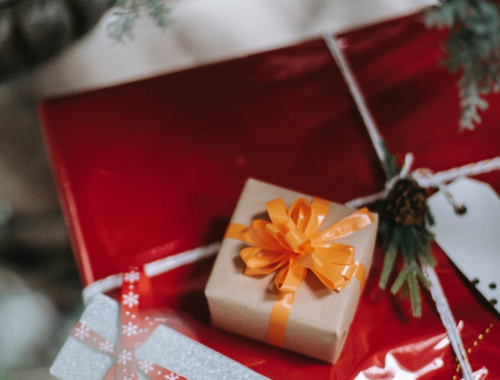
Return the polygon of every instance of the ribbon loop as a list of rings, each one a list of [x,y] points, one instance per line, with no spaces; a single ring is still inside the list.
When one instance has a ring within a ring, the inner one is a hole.
[[[294,265],[295,263],[291,260],[290,264],[282,268],[275,277],[275,283],[277,287],[281,292],[288,293],[295,293],[303,279],[304,279],[308,269],[302,267],[298,265]]]
[[[319,232],[311,239],[316,243],[326,242],[347,236],[360,229],[370,224],[374,221],[373,217],[366,207],[344,218],[322,232]]]
[[[243,274],[252,276],[268,274],[278,270],[274,280],[279,293],[271,314],[268,332],[268,343],[282,347],[284,343],[286,324],[294,298],[294,294],[310,269],[326,287],[339,292],[350,282],[352,277],[357,278],[363,287],[366,270],[362,264],[354,260],[354,247],[331,241],[348,235],[372,223],[374,219],[368,209],[364,208],[344,218],[323,231],[319,231],[330,209],[330,203],[317,197],[310,202],[304,198],[297,199],[287,211],[284,199],[279,198],[266,203],[271,222],[260,220],[254,220],[251,226],[247,227],[237,224],[230,224],[226,233],[226,237],[238,239],[255,245],[243,249],[240,255],[247,266]]]
[[[292,228],[284,237],[285,241],[290,247],[293,252],[300,254],[311,254],[315,250],[311,246],[311,242],[304,233],[297,228]]]
[[[287,225],[290,221],[286,208],[284,201],[281,197],[270,202],[266,203],[267,210],[273,224],[281,231],[286,230]]]

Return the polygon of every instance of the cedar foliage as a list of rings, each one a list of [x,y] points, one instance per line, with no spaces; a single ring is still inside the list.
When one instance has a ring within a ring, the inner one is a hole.
[[[379,202],[378,211],[380,216],[379,231],[382,235],[385,251],[383,267],[379,283],[381,289],[386,289],[391,275],[396,269],[396,261],[398,254],[402,256],[403,266],[389,290],[394,294],[399,294],[403,297],[409,297],[412,305],[412,313],[414,317],[421,317],[422,309],[419,283],[428,289],[431,285],[421,268],[424,265],[435,266],[435,260],[431,253],[430,242],[435,238],[428,228],[434,224],[434,219],[428,206],[422,223],[406,225],[396,222],[391,214],[389,204],[392,200],[387,196]],[[394,156],[390,154],[384,143],[384,167],[388,181],[394,180],[401,170],[396,165]],[[400,196],[408,196],[403,191]],[[408,179],[401,179],[398,181],[408,181]]]
[[[390,289],[394,295],[401,291],[401,295],[405,297],[409,295],[412,307],[412,314],[416,317],[421,317],[421,299],[419,282],[426,288],[430,288],[430,283],[421,269],[421,265],[427,265],[434,266],[435,262],[430,249],[430,243],[433,239],[433,234],[429,231],[428,226],[433,224],[433,219],[429,211],[426,216],[426,223],[419,225],[412,225],[406,226],[393,220],[387,212],[387,201],[383,200],[380,205],[381,220],[379,229],[382,235],[386,251],[381,275],[379,283],[379,288],[386,289],[391,274],[395,269],[396,259],[399,252],[402,256],[403,262],[403,267],[397,276]]]
[[[109,35],[118,42],[122,42],[127,38],[133,38],[133,30],[138,20],[143,14],[147,14],[155,23],[159,27],[163,29],[171,23],[170,14],[171,10],[168,8],[163,0],[117,0],[115,5],[116,9],[114,12],[115,19],[107,25],[107,30]]]
[[[460,76],[457,84],[459,91],[461,114],[459,123],[460,129],[473,129],[481,123],[480,111],[485,111],[488,107],[488,102],[484,99],[485,95],[498,92],[500,81],[500,17],[498,5],[489,0],[441,0],[441,6],[432,9],[425,14],[425,25],[439,29],[451,28],[447,43],[442,46],[447,56],[444,63],[452,73],[458,73]]]

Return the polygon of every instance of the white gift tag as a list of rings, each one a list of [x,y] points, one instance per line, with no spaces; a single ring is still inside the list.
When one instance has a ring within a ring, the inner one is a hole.
[[[435,234],[435,240],[449,257],[468,279],[475,283],[478,290],[491,302],[497,301],[495,308],[500,312],[500,198],[488,184],[465,177],[456,180],[446,187],[448,191],[453,197],[455,202],[466,207],[466,212],[460,216],[456,213],[441,191],[429,197],[428,204],[435,218],[436,224],[432,229]]]

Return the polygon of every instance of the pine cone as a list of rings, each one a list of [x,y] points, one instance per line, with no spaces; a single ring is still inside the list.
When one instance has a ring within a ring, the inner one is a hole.
[[[396,223],[400,223],[406,226],[409,225],[421,225],[424,221],[426,215],[428,211],[427,202],[428,194],[426,189],[419,186],[417,182],[411,179],[400,179],[394,186],[390,192],[387,199],[387,210],[392,218]]]

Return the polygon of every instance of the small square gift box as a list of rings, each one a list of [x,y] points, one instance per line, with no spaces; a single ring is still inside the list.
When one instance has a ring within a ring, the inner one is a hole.
[[[133,271],[125,274],[122,290],[122,305],[104,295],[95,296],[85,310],[80,320],[73,330],[50,369],[53,378],[63,380],[193,380],[226,379],[263,380],[267,378],[162,324],[166,319],[144,317],[138,308],[141,298],[139,279],[145,276],[143,272]]]
[[[336,204],[308,196],[249,178],[245,186],[232,218],[205,291],[208,300],[212,322],[216,327],[265,342],[332,363],[336,361],[340,353],[357,306],[371,261],[376,237],[378,216],[364,209],[358,211]]]

